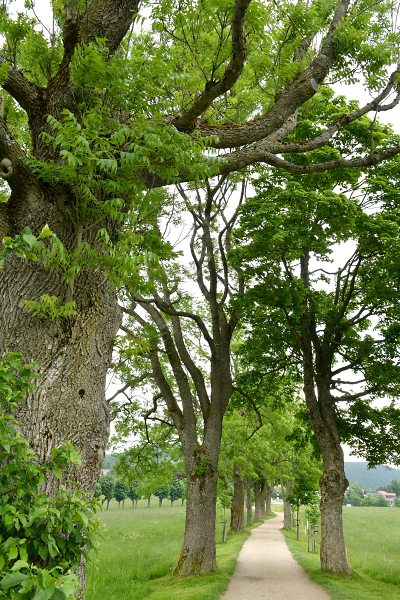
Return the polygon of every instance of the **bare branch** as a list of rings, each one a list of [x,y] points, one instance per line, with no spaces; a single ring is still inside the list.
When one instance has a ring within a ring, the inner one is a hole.
[[[361,168],[376,165],[397,155],[400,154],[400,146],[396,146],[392,148],[368,156],[349,159],[342,158],[324,162],[304,165],[298,165],[281,158],[271,153],[259,151],[258,147],[254,145],[240,151],[231,153],[223,156],[225,162],[221,167],[220,172],[224,174],[247,167],[257,162],[264,163],[286,170],[292,173],[302,174],[315,173],[340,168]]]

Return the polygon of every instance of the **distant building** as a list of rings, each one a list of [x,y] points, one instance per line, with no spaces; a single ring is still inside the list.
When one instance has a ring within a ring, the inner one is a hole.
[[[378,496],[384,497],[386,499],[390,506],[394,506],[395,505],[396,497],[397,497],[396,493],[388,492],[387,492],[383,490],[378,490],[376,494]]]

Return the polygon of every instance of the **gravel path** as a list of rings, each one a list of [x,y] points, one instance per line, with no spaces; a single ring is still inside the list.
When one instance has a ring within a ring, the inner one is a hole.
[[[329,596],[326,591],[316,584],[310,581],[304,571],[293,558],[286,544],[283,534],[279,531],[283,525],[283,515],[279,515],[251,531],[251,535],[244,545],[240,553],[235,571],[227,590],[220,600],[329,600]]]

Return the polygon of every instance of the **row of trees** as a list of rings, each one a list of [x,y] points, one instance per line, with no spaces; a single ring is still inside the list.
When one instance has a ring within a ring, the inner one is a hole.
[[[340,442],[347,441],[372,464],[397,459],[398,334],[399,220],[397,196],[400,142],[391,129],[379,124],[378,116],[400,102],[396,8],[392,1],[346,0],[299,2],[260,2],[256,0],[160,1],[151,6],[150,26],[142,27],[138,0],[94,0],[55,4],[50,26],[41,26],[34,13],[13,17],[4,1],[0,21],[3,43],[1,54],[3,97],[0,124],[1,171],[5,184],[0,209],[1,268],[0,273],[0,351],[19,350],[39,366],[40,378],[18,413],[23,431],[43,463],[61,441],[70,439],[82,453],[82,467],[70,469],[70,481],[92,491],[99,476],[109,432],[110,411],[105,399],[105,378],[112,359],[113,342],[123,320],[115,369],[123,384],[123,399],[121,427],[130,427],[126,414],[142,415],[145,442],[153,444],[148,425],[156,419],[181,447],[187,484],[187,509],[184,541],[177,569],[182,574],[215,569],[215,513],[223,421],[234,407],[240,417],[249,412],[247,439],[232,451],[233,469],[238,475],[243,447],[255,440],[277,404],[287,413],[302,386],[313,439],[322,456],[321,501],[322,532],[321,565],[334,572],[349,573],[340,518],[346,482]],[[362,82],[372,97],[364,106],[333,94],[332,81]],[[44,482],[49,495],[58,493],[57,477]],[[137,399],[138,388],[152,399],[149,405]],[[179,228],[188,243],[178,246]],[[342,263],[336,248],[349,251]],[[384,408],[373,400],[386,397]]]
[[[140,500],[146,492],[148,505],[150,507],[151,496],[156,496],[159,500],[160,508],[164,499],[168,498],[172,505],[174,501],[181,499],[183,504],[185,497],[185,485],[182,480],[175,478],[168,486],[154,488],[149,492],[148,484],[144,483],[140,484],[136,482],[130,486],[122,480],[116,479],[111,475],[102,475],[96,485],[94,496],[98,498],[103,497],[103,503],[106,502],[106,508],[108,511],[110,500],[115,499],[118,503],[118,509],[122,502],[122,508],[124,508],[125,499],[128,498],[132,501],[132,506],[136,508],[138,500]]]

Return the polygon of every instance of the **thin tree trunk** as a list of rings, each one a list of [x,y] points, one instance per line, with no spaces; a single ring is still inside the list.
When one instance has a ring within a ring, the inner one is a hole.
[[[273,490],[273,486],[267,483],[265,487],[265,510],[266,514],[272,513],[271,512],[272,494]]]
[[[252,503],[252,480],[247,478],[246,483],[246,504],[247,526],[250,526],[252,523],[252,514],[253,510]]]
[[[255,521],[258,521],[262,519],[262,491],[261,486],[262,484],[260,480],[256,480],[254,483],[255,506]]]
[[[243,530],[244,526],[244,486],[243,481],[240,475],[240,468],[235,464],[233,468],[234,486],[234,491],[232,499],[230,530],[231,533],[236,532]]]
[[[292,488],[292,481],[288,480],[286,484],[286,488],[284,497],[283,501],[284,509],[284,528],[286,529],[290,529],[292,525],[292,509],[291,504],[288,500],[288,496],[291,494]]]
[[[147,507],[149,508],[151,505],[151,495],[149,495],[147,499]]]

